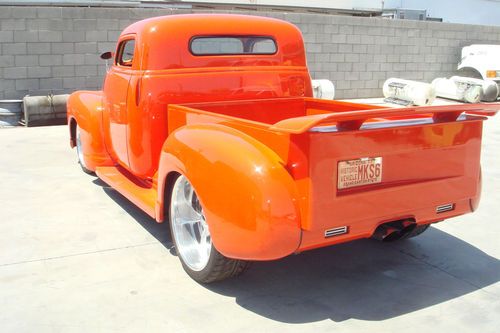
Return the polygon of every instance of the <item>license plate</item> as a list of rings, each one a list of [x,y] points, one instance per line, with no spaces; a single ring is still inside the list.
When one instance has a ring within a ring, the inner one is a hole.
[[[372,158],[363,158],[338,162],[338,178],[337,189],[343,189],[365,185],[380,183],[382,178],[382,157],[376,157]]]

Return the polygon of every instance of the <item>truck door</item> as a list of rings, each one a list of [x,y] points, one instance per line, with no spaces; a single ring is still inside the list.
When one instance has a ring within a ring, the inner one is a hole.
[[[135,40],[134,35],[125,35],[120,38],[117,49],[114,62],[107,74],[104,86],[104,98],[103,102],[104,106],[103,119],[106,146],[110,154],[115,161],[125,167],[128,167],[127,134],[128,119],[127,112],[128,105],[129,83],[137,65],[134,59],[135,49]]]

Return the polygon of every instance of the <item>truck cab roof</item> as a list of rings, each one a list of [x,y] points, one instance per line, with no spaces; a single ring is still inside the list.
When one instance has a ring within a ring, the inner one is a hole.
[[[187,14],[156,17],[143,20],[126,27],[119,39],[136,38],[136,54],[141,58],[137,69],[146,70],[156,70],[217,67],[247,66],[293,66],[306,67],[306,60],[303,41],[299,29],[290,23],[271,18],[228,14]],[[211,38],[225,38],[224,42],[231,41],[231,38],[246,38],[251,37],[258,40],[274,41],[275,47],[274,52],[246,52],[204,53],[193,52],[192,43],[198,38]]]

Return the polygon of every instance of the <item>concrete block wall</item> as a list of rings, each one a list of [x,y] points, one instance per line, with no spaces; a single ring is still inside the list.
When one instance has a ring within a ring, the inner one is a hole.
[[[460,57],[461,47],[473,43],[500,44],[500,27],[479,26],[428,22],[396,20],[315,14],[246,12],[248,14],[271,16],[289,21],[297,25],[304,34],[311,77],[318,79],[330,79],[336,84],[336,98],[376,97],[381,95],[382,84],[387,78],[395,76],[410,79],[429,81],[436,77],[458,74],[455,69]],[[105,63],[97,56],[102,52],[114,49],[116,40],[121,30],[133,22],[148,17],[191,12],[186,10],[143,8],[62,7],[0,6],[0,99],[19,99],[26,95],[39,95],[68,93],[80,89],[100,89],[105,71]]]
[[[299,26],[304,35],[308,52],[309,69],[313,78],[327,78],[334,82],[337,90],[336,98],[380,97],[382,93],[382,85],[387,78],[394,77],[430,82],[435,78],[463,74],[456,70],[461,54],[462,47],[473,43],[500,44],[500,27],[452,24],[433,22],[338,16],[310,15],[300,15],[295,23]]]

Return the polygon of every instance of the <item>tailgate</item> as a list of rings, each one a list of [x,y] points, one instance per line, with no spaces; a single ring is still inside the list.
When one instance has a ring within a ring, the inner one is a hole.
[[[306,215],[302,218],[303,236],[300,250],[363,237],[370,237],[380,223],[410,218],[419,223],[435,222],[449,217],[471,212],[471,200],[476,200],[480,193],[480,154],[483,117],[478,114],[493,115],[495,111],[481,110],[471,105],[456,105],[449,107],[415,108],[411,110],[377,110],[361,111],[357,117],[351,112],[328,116],[322,115],[323,119],[300,124],[298,120],[276,124],[273,128],[282,130],[292,123],[296,144],[307,152],[308,169],[307,176],[308,182],[305,207]],[[384,112],[401,112],[396,118],[380,118],[388,115]]]

